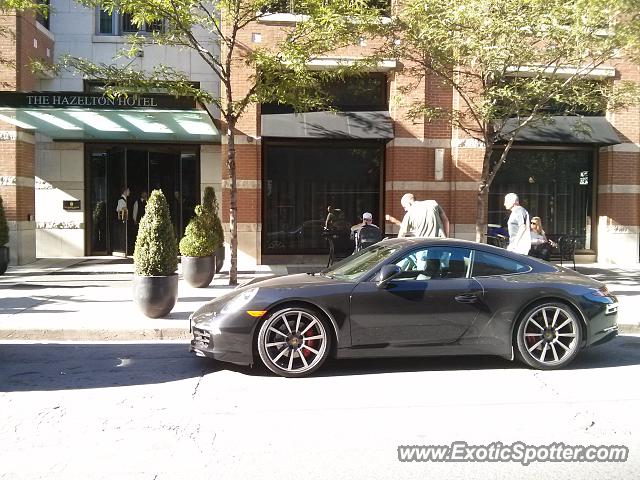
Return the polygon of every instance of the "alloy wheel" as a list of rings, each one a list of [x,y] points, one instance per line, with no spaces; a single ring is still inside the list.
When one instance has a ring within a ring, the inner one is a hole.
[[[536,368],[549,369],[557,368],[565,365],[573,359],[580,349],[581,337],[581,332],[578,319],[571,309],[561,303],[547,303],[549,304],[538,305],[525,314],[518,332],[518,349],[523,360],[528,364]]]
[[[279,375],[291,377],[302,376],[320,367],[328,355],[329,338],[327,328],[323,319],[313,312],[306,309],[294,308],[279,311],[270,316],[268,320],[262,325],[258,340],[259,353],[262,360],[268,368]]]

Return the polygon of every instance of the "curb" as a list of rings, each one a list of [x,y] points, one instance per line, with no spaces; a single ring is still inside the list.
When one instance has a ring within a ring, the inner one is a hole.
[[[181,340],[186,341],[191,339],[191,335],[188,328],[162,328],[158,329],[120,330],[103,330],[97,329],[93,330],[81,329],[26,329],[0,330],[0,340],[43,341],[120,341],[165,340],[172,341]]]
[[[140,341],[188,341],[192,338],[187,328],[162,328],[158,329],[120,330],[111,330],[61,329],[26,329],[0,330],[0,340],[27,341]],[[619,326],[619,334],[635,334],[640,333],[640,324],[624,324]]]

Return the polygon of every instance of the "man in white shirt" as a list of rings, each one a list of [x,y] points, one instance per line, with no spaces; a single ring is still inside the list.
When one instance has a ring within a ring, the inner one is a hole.
[[[505,197],[504,203],[505,209],[512,211],[507,223],[509,234],[509,243],[507,250],[526,255],[529,251],[531,246],[531,238],[529,212],[524,207],[520,206],[517,194],[513,193],[508,193]]]
[[[437,238],[447,238],[449,235],[449,220],[444,211],[435,200],[415,201],[414,195],[410,193],[406,193],[401,199],[401,203],[406,212],[399,229],[398,238],[410,236],[414,237]]]

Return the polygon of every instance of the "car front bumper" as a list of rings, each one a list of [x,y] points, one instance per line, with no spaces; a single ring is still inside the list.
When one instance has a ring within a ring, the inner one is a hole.
[[[212,325],[206,326],[199,325],[190,321],[192,337],[189,350],[198,356],[211,358],[221,361],[242,365],[250,365],[254,363],[253,348],[253,328],[255,324],[246,318],[238,319],[226,317],[215,321]]]

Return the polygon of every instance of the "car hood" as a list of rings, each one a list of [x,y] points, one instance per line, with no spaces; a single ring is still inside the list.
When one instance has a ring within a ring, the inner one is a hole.
[[[324,276],[317,274],[304,274],[295,274],[282,276],[272,277],[265,279],[255,279],[241,286],[240,288],[250,287],[271,288],[299,288],[307,286],[315,286],[324,284],[353,283],[346,281]]]

